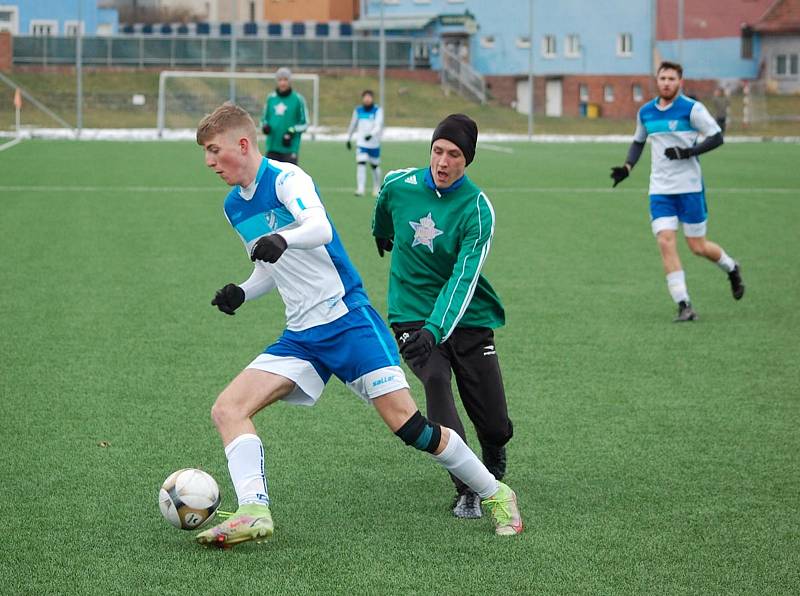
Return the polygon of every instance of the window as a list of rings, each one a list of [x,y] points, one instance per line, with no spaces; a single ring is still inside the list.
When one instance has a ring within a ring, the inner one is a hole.
[[[482,48],[490,49],[495,47],[495,36],[485,36],[480,39],[480,44]]]
[[[69,37],[74,37],[78,35],[78,27],[79,23],[75,20],[69,20],[64,22],[64,34]],[[85,35],[85,25],[82,21],[80,24],[80,31],[81,35]]]
[[[556,56],[556,37],[553,35],[545,35],[542,39],[542,46],[541,50],[544,57],[551,58]]]
[[[604,102],[610,103],[614,101],[614,89],[613,85],[608,84],[604,86]]]
[[[627,57],[632,56],[633,52],[632,34],[628,33],[622,33],[617,36],[617,55]]]
[[[575,34],[571,34],[566,36],[565,51],[565,57],[580,57],[581,53],[580,40],[579,35]]]
[[[18,7],[5,5],[7,6],[0,7],[0,31],[8,31],[13,35],[18,34]]]
[[[515,43],[517,47],[522,49],[526,49],[531,47],[531,42],[530,37],[526,36],[518,37]]]
[[[741,59],[753,59],[753,32],[752,28],[748,27],[743,27],[741,34]]]
[[[641,102],[643,99],[643,93],[641,84],[632,84],[632,98],[634,102]]]
[[[58,34],[58,22],[54,20],[36,20],[32,19],[30,22],[30,34],[36,36],[49,36]]]
[[[775,65],[774,72],[776,76],[786,77],[789,76],[798,76],[798,54],[780,54],[775,56]]]
[[[587,84],[579,84],[579,102],[589,102],[589,90]]]

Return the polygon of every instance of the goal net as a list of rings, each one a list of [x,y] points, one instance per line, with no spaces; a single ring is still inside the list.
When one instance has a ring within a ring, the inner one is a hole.
[[[275,88],[275,74],[256,72],[220,72],[167,70],[160,73],[159,84],[157,125],[159,138],[163,138],[165,130],[194,129],[202,117],[226,101],[233,101],[247,110],[258,124],[262,114],[266,98]],[[305,97],[308,111],[309,133],[313,136],[318,126],[319,116],[319,76],[315,74],[298,74],[291,77],[292,88]]]

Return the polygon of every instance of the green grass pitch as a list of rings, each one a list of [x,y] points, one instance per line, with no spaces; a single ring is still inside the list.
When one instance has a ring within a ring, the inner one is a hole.
[[[518,491],[527,530],[518,538],[497,539],[488,520],[462,521],[450,516],[451,487],[447,476],[428,457],[404,446],[385,429],[376,414],[334,379],[316,408],[272,406],[255,419],[265,445],[276,533],[270,543],[207,551],[160,518],[157,490],[170,471],[199,466],[219,479],[225,510],[236,506],[221,446],[208,411],[223,386],[282,330],[284,312],[276,296],[268,296],[228,318],[208,305],[217,287],[246,278],[251,265],[220,209],[226,186],[203,166],[202,151],[191,143],[24,142],[0,154],[0,373],[2,592],[11,594],[329,594],[796,594],[800,588],[800,204],[798,200],[800,145],[731,143],[703,158],[710,212],[709,235],[741,262],[748,294],[734,303],[724,273],[681,248],[691,296],[701,320],[678,327],[649,226],[646,195],[648,154],[629,180],[612,192],[607,170],[624,159],[625,145],[596,144],[510,145],[480,148],[469,174],[491,197],[497,214],[496,236],[485,272],[506,303],[508,323],[497,338],[516,435],[509,446],[509,483]],[[377,258],[369,231],[373,200],[353,197],[354,157],[340,144],[308,143],[302,147],[301,162],[319,184],[327,206],[378,310],[384,313],[388,261]],[[397,143],[383,149],[386,168],[426,164],[428,144]]]

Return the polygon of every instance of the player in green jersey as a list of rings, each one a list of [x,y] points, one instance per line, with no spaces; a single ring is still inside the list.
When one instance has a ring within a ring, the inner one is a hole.
[[[291,88],[291,71],[283,66],[276,71],[276,89],[267,98],[261,120],[262,130],[266,137],[266,156],[271,159],[297,164],[301,134],[308,128],[306,103],[305,98]]]
[[[481,271],[489,252],[495,224],[494,210],[487,196],[463,173],[474,157],[478,131],[475,122],[463,114],[452,114],[436,127],[432,140],[429,167],[391,171],[387,174],[377,201],[373,223],[373,231],[380,256],[392,250],[389,278],[388,316],[406,362],[425,387],[428,418],[450,427],[465,439],[464,427],[457,413],[451,386],[453,374],[465,409],[475,426],[485,464],[495,477],[503,478],[506,468],[506,445],[513,435],[494,338],[493,330],[505,324],[505,313],[501,301]],[[478,497],[454,476],[457,493],[452,512],[458,517],[469,518],[482,516]]]

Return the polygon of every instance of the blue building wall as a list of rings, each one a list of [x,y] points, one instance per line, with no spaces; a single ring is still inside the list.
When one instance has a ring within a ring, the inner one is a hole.
[[[612,75],[641,75],[653,72],[653,28],[655,1],[649,0],[533,0],[533,68],[537,76],[593,74]],[[397,4],[384,4],[384,14],[387,19],[414,16],[469,13],[474,16],[478,29],[470,38],[470,62],[483,75],[518,75],[528,72],[528,48],[520,46],[519,40],[529,36],[529,0],[430,0],[429,4],[416,0],[397,0]],[[756,35],[753,47],[753,59],[741,59],[741,40],[737,37],[684,40],[679,57],[677,41],[659,41],[654,44],[661,59],[682,60],[689,78],[756,78],[761,49]],[[620,57],[617,52],[617,36],[622,33],[631,33],[633,50],[630,56]],[[568,57],[565,53],[566,37],[571,34],[579,35],[580,42],[580,57]],[[556,37],[556,55],[550,59],[542,54],[542,39],[546,34]],[[362,15],[374,19],[380,13],[380,5],[372,0],[362,0]],[[424,30],[416,31],[418,35],[439,36],[446,31],[435,22]],[[485,38],[494,38],[494,47],[486,47]]]
[[[81,3],[82,20],[84,24],[84,32],[87,36],[96,34],[98,26],[107,24],[111,26],[111,33],[115,35],[118,31],[118,14],[116,9],[102,8],[97,8],[97,0],[0,0],[2,4],[19,6],[19,34],[26,35],[30,33],[30,25],[32,20],[53,20],[57,22],[57,35],[64,35],[67,21],[77,21],[80,1]]]
[[[651,2],[641,0],[635,4],[628,0],[605,0],[601,2],[586,0],[535,0],[533,19],[533,49],[534,69],[537,74],[565,74],[596,73],[625,75],[650,72],[652,65],[652,27]],[[520,42],[529,36],[530,22],[528,0],[465,0],[461,2],[451,2],[447,0],[433,0],[428,4],[420,4],[414,0],[399,0],[397,4],[384,5],[385,18],[405,16],[471,13],[478,25],[478,30],[470,38],[471,63],[482,73],[488,75],[522,74],[528,71],[528,49]],[[618,33],[631,33],[633,38],[633,54],[629,57],[617,56],[617,37]],[[582,51],[580,57],[567,57],[564,52],[566,37],[571,34],[578,34]],[[542,40],[545,35],[554,35],[556,39],[556,55],[551,59],[542,54]],[[379,15],[380,5],[365,1],[365,15],[374,18]],[[435,26],[422,33],[438,35],[446,32],[443,27]],[[484,47],[487,38],[494,38],[494,47]]]
[[[680,44],[676,41],[658,41],[657,46],[657,52],[663,60],[679,61],[684,66],[684,77],[694,79],[717,78],[745,79],[750,78],[757,78],[761,49],[760,37],[756,35],[753,39],[753,59],[741,59],[741,38],[733,37],[710,39],[697,39],[683,40]]]

